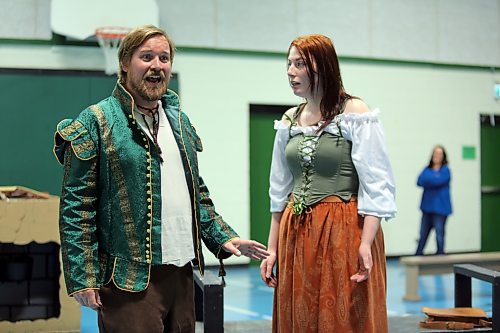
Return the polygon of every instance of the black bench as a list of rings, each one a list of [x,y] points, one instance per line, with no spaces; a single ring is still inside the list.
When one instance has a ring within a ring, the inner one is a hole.
[[[223,312],[223,286],[222,279],[212,272],[208,270],[205,270],[203,278],[196,266],[193,270],[193,275],[195,283],[195,309],[196,321],[203,321],[204,332],[209,333],[223,333],[224,329],[223,325],[224,321]]]
[[[490,282],[492,285],[492,330],[488,332],[500,332],[500,272],[495,271],[485,268],[470,264],[458,264],[454,266],[455,288],[455,307],[472,307],[472,299],[471,278],[476,278],[483,281]]]

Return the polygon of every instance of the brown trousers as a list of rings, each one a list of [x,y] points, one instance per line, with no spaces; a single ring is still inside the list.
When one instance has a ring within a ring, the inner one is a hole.
[[[145,291],[137,292],[131,292],[118,289],[112,282],[102,287],[99,292],[103,306],[98,313],[98,324],[100,333],[162,333],[166,332],[173,333],[195,333],[194,291],[192,267],[190,263],[181,268],[171,265],[152,266],[149,284]]]

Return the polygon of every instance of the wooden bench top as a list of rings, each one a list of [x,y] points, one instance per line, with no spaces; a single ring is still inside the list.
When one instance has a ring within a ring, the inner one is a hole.
[[[439,265],[444,264],[467,263],[475,262],[490,261],[500,261],[500,252],[480,252],[476,253],[471,253],[453,254],[443,255],[421,256],[408,256],[400,258],[400,262],[406,265],[430,265],[435,264]]]
[[[406,292],[403,299],[411,301],[421,300],[418,292],[419,284],[419,275],[445,274],[453,272],[454,264],[475,264],[489,269],[500,270],[500,252],[478,252],[476,253],[468,253],[426,256],[408,256],[400,258],[400,262],[405,266],[406,282]]]

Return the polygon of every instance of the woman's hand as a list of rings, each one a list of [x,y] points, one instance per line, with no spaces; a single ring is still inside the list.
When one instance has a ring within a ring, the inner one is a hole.
[[[277,286],[277,279],[273,272],[274,267],[276,262],[276,253],[271,252],[267,258],[263,260],[260,266],[261,276],[261,277],[265,284],[269,287],[276,288]]]
[[[371,272],[373,265],[371,250],[371,246],[362,242],[359,248],[359,267],[358,272],[351,276],[350,279],[351,280],[359,283],[360,282],[367,280]]]

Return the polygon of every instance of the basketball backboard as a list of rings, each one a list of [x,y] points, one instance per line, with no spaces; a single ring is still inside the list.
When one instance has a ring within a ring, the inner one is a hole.
[[[52,0],[51,7],[51,23],[52,31],[58,34],[79,40],[84,40],[94,36],[96,28],[113,26],[122,27],[133,28],[140,25],[151,24],[159,26],[159,13],[158,6],[155,0],[143,0],[139,1],[133,0]]]

